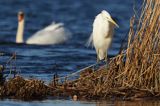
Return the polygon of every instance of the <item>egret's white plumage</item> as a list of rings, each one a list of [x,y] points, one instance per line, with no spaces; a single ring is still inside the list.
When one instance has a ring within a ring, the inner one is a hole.
[[[89,43],[91,43],[92,42],[96,50],[97,56],[97,60],[100,60],[107,59],[107,54],[108,48],[109,48],[112,41],[112,39],[114,31],[115,26],[118,26],[113,20],[110,15],[107,11],[103,10],[100,14],[97,15],[93,23],[93,30],[91,35],[89,39]]]
[[[69,30],[65,29],[63,23],[55,23],[53,22],[52,24],[41,30],[36,33],[26,40],[26,43],[29,44],[45,45],[52,44],[56,44],[64,42],[70,38],[71,38],[71,34]],[[23,43],[23,38],[24,22],[24,16],[23,12],[20,12],[18,15],[19,22],[18,25],[18,29],[16,39],[16,43]]]

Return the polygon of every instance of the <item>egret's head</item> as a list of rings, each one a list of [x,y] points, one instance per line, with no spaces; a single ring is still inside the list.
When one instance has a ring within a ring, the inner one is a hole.
[[[18,14],[18,20],[20,23],[23,19],[24,21],[24,13],[21,11],[19,11]]]
[[[113,20],[111,16],[107,11],[103,10],[102,9],[101,15],[102,13],[102,17],[106,20],[109,21],[118,27],[119,27],[117,23]]]

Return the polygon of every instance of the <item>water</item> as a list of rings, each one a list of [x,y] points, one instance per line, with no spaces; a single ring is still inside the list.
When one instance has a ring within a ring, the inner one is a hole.
[[[0,101],[1,106],[65,106],[63,105],[68,106],[72,106],[70,105],[77,106],[159,106],[160,104],[160,102],[158,101],[150,101],[146,100],[136,101],[137,102],[133,101],[94,101],[90,102],[84,101],[78,101],[62,100],[52,100],[36,101],[32,101],[28,102],[24,101],[8,100],[4,100],[6,101]]]
[[[94,48],[86,48],[85,44],[90,35],[92,31],[92,24],[95,17],[100,11],[104,9],[108,11],[116,21],[120,27],[119,29],[116,29],[111,49],[109,51],[109,57],[115,56],[119,51],[120,45],[122,41],[128,33],[129,29],[129,20],[133,13],[133,4],[140,5],[141,0],[0,0],[0,36],[0,51],[5,52],[5,56],[0,56],[0,64],[4,64],[8,60],[10,56],[8,53],[12,53],[17,52],[17,57],[16,64],[21,75],[25,77],[33,77],[47,81],[51,80],[54,73],[58,73],[59,75],[63,76],[76,71],[87,66],[96,63],[96,54]],[[16,44],[15,39],[17,27],[17,12],[20,10],[24,11],[26,16],[25,31],[25,40],[39,30],[43,29],[46,26],[53,22],[61,22],[65,24],[65,27],[71,31],[73,36],[68,42],[62,44],[41,46],[36,45]],[[0,102],[4,106],[21,105],[26,106],[31,105],[39,105],[41,104],[49,106],[54,104],[59,106],[67,103],[67,105],[74,104],[78,106],[81,105],[98,105],[97,102],[85,103],[69,101],[60,101],[60,102],[49,100],[38,102],[24,102],[9,100],[4,100]],[[114,103],[107,102],[106,104],[110,105],[114,105]],[[6,70],[6,73],[9,73],[9,70]]]

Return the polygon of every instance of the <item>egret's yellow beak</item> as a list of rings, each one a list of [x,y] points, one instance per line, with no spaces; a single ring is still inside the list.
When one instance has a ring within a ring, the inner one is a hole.
[[[109,18],[110,23],[111,22],[119,28],[118,24],[111,18]]]

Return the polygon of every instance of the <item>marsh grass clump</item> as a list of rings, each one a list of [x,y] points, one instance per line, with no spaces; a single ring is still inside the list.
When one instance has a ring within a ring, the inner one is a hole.
[[[5,86],[6,90],[6,95],[8,96],[12,96],[16,95],[18,91],[19,91],[21,87],[25,85],[26,82],[22,77],[18,76],[14,77],[16,78],[12,78],[7,81],[4,86]]]
[[[22,86],[21,87],[17,92],[16,95],[16,97],[28,100],[35,99],[40,99],[44,98],[48,95],[49,89],[44,83],[43,81],[33,79],[31,80],[26,80],[26,83]]]
[[[114,63],[112,61],[110,64],[116,64],[118,67],[118,75],[114,76],[113,80],[111,81],[110,81],[115,87],[119,87],[115,84],[117,84],[121,87],[131,87],[140,89],[144,89],[152,93],[153,94],[159,92],[160,92],[160,10],[160,1],[158,0],[144,0],[142,11],[139,19],[138,20],[138,24],[135,24],[135,17],[132,17],[130,23],[130,30],[128,40],[128,47],[125,54],[123,53],[122,53],[115,58]],[[109,74],[112,70],[112,66],[108,71]],[[109,83],[109,77],[107,79],[107,83]],[[136,30],[134,32],[134,28],[135,26]],[[116,71],[113,70],[115,74]],[[122,61],[125,60],[125,62]]]
[[[11,78],[7,81],[5,81],[4,85],[0,86],[0,98],[12,98],[26,100],[41,99],[43,99],[51,94],[49,93],[52,92],[51,88],[49,86],[45,85],[43,81],[34,79],[29,79],[27,80],[20,76],[16,76],[13,78]]]

